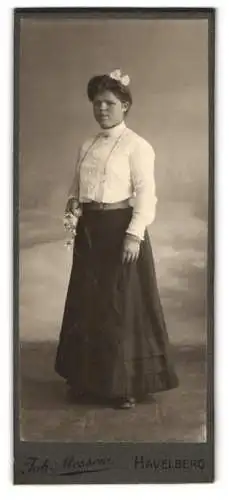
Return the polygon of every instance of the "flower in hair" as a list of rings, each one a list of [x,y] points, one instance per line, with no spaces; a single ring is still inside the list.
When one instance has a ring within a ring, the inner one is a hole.
[[[111,78],[121,82],[124,86],[128,86],[130,82],[130,79],[128,75],[127,74],[122,76],[121,74],[121,70],[119,69],[117,69],[110,73],[109,74],[109,75]]]

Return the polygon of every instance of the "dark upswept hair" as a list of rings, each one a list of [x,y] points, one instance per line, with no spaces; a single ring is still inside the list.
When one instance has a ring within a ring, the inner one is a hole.
[[[92,77],[88,82],[87,91],[88,98],[92,102],[97,94],[106,90],[108,90],[115,94],[118,99],[122,102],[129,102],[129,109],[132,104],[132,97],[131,92],[129,86],[123,85],[120,81],[113,78],[106,74]]]

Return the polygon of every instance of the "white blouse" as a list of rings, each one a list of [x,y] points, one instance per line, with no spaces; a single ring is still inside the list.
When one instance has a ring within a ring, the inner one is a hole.
[[[146,226],[150,224],[155,218],[155,211],[157,200],[155,192],[154,166],[155,154],[151,145],[144,139],[130,129],[123,122],[112,129],[104,130],[95,136],[85,141],[80,149],[76,166],[75,175],[69,193],[69,197],[76,197],[79,203],[86,203],[92,201],[111,203],[117,202],[134,197],[133,210],[133,215],[128,228],[127,232],[143,239]]]

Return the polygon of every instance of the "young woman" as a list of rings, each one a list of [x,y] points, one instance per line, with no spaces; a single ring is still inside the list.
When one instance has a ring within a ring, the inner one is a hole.
[[[74,178],[69,194],[66,211],[73,213],[79,206],[81,211],[74,243],[72,267],[55,365],[56,372],[66,379],[76,397],[87,396],[106,400],[120,408],[132,408],[136,402],[144,400],[150,394],[176,387],[178,383],[170,358],[168,337],[156,281],[154,264],[147,226],[154,220],[156,203],[154,172],[155,152],[149,143],[125,125],[125,116],[133,103],[127,75],[122,76],[119,69],[111,73],[93,77],[88,84],[88,98],[92,102],[94,116],[101,128],[97,135],[85,141],[80,149]]]

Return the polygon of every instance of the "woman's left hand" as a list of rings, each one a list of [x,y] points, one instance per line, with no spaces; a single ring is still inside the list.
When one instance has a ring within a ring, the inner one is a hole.
[[[125,235],[123,251],[122,260],[123,264],[124,263],[136,262],[138,258],[140,249],[140,244],[141,240],[138,238],[129,234]]]

